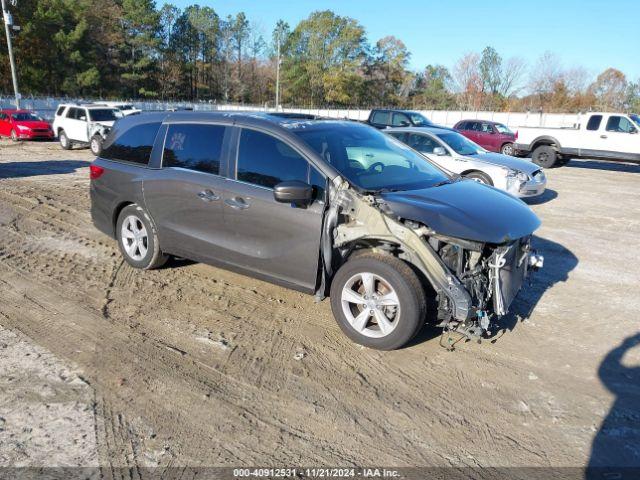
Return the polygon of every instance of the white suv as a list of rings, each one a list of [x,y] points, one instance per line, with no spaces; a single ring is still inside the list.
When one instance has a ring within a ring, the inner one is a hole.
[[[53,131],[57,135],[62,148],[67,150],[72,148],[75,144],[89,146],[94,155],[99,155],[102,148],[102,142],[117,119],[123,116],[119,109],[93,104],[86,105],[80,104],[60,104],[56,112],[53,124]]]

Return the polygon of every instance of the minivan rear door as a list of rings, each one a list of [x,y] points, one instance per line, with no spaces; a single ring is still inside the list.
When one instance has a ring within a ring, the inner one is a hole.
[[[162,152],[161,168],[150,170],[144,180],[144,196],[147,207],[156,224],[161,245],[166,252],[202,261],[215,260],[221,256],[223,236],[222,204],[226,179],[223,175],[226,170],[225,145],[228,129],[223,125],[188,123],[171,123],[166,127]]]

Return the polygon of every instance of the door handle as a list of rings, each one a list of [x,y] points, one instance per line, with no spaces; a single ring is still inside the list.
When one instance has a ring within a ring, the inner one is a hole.
[[[197,194],[200,199],[204,201],[210,202],[212,201],[219,200],[220,197],[210,190],[206,190],[202,191]]]
[[[601,135],[600,138],[605,139],[609,138],[608,137],[607,135]]]
[[[234,197],[236,198],[229,199],[225,199],[225,204],[232,208],[239,210],[243,210],[249,208],[250,204],[240,197]]]

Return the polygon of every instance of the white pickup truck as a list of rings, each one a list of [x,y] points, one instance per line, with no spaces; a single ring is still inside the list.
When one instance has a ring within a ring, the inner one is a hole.
[[[572,158],[587,158],[613,160],[633,161],[640,162],[640,127],[629,115],[616,113],[594,113],[587,115],[581,123],[571,128],[557,128],[525,127],[519,128],[517,134],[517,142],[513,145],[517,154],[524,155],[531,153],[533,162],[544,168],[549,168],[566,164]]]

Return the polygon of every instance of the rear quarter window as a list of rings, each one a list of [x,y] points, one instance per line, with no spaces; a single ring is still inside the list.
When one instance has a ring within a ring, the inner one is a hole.
[[[163,167],[176,167],[219,175],[220,171],[220,162],[225,131],[226,127],[219,125],[195,124],[171,124],[168,129],[165,142],[163,157]]]
[[[125,161],[140,164],[147,165],[152,151],[156,136],[161,124],[159,123],[149,123],[136,125],[116,136],[108,147],[103,150],[101,157],[107,159],[112,160]]]
[[[390,116],[389,112],[379,111],[378,111],[373,114],[371,122],[375,124],[385,125],[389,124],[389,116]]]
[[[59,106],[57,110],[55,115],[57,116],[61,116],[63,113],[66,107],[64,106]]]
[[[589,119],[586,128],[588,130],[594,131],[599,129],[602,119],[602,115],[592,115]]]

